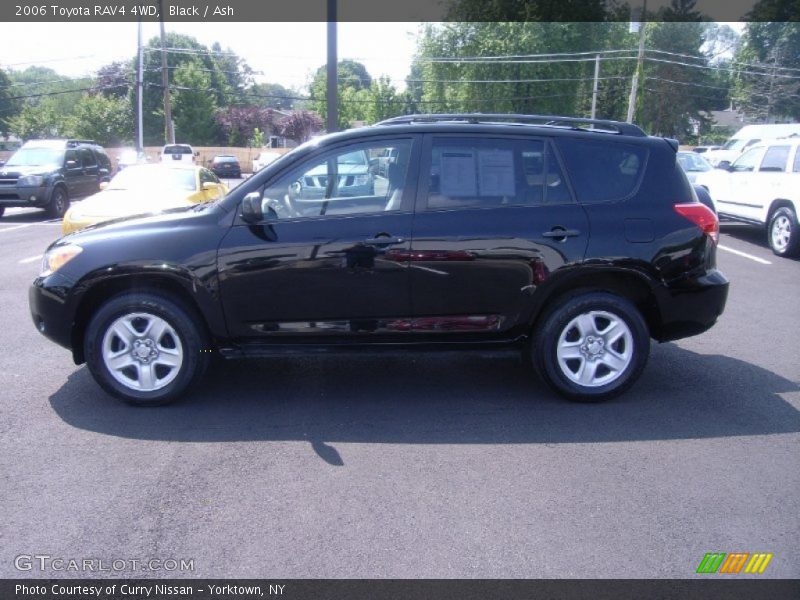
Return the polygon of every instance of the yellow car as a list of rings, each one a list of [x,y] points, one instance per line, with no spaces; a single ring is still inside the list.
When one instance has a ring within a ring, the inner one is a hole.
[[[227,195],[228,188],[208,169],[193,165],[144,165],[132,165],[121,171],[106,184],[101,184],[101,191],[76,204],[66,212],[62,225],[63,234],[68,234],[88,226],[110,220],[130,216],[156,213],[168,209],[212,201]]]

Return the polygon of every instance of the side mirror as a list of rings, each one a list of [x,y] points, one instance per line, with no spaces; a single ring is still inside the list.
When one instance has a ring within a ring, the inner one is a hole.
[[[78,162],[74,160],[67,160],[65,164],[66,168],[75,168],[78,166]]]
[[[99,188],[100,190],[104,190],[109,186],[109,182],[107,181],[101,181],[99,184]]]
[[[202,188],[204,191],[213,190],[217,189],[217,188],[219,184],[218,184],[214,182],[205,182],[202,184]]]
[[[200,156],[200,152],[198,151],[194,153],[195,158],[196,157],[199,157]]]
[[[730,171],[731,163],[732,162],[727,160],[723,160],[718,163],[716,168]]]
[[[264,218],[262,203],[262,198],[260,192],[250,192],[242,199],[242,218],[249,223],[256,223],[261,222]]]
[[[4,166],[5,165],[5,161],[4,160],[0,160],[0,167]]]

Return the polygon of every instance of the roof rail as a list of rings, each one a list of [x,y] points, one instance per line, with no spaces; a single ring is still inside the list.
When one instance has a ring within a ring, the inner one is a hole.
[[[66,142],[67,147],[75,147],[79,145],[96,145],[96,142],[93,140],[69,139]]]
[[[592,131],[597,131],[642,137],[646,135],[642,129],[632,123],[577,117],[569,117],[546,115],[536,115],[497,113],[454,113],[450,114],[420,114],[399,116],[381,121],[375,125],[396,125],[418,123],[428,123],[454,121],[463,122],[474,124],[483,123],[509,122],[523,124],[540,125]]]

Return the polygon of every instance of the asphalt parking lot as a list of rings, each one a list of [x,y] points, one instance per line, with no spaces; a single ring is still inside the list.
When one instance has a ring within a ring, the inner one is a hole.
[[[702,336],[654,347],[643,378],[626,396],[602,405],[574,405],[553,396],[519,361],[489,356],[433,356],[381,359],[365,357],[252,360],[215,366],[200,389],[174,407],[135,409],[108,397],[67,353],[37,333],[28,314],[27,287],[38,272],[41,252],[60,233],[60,225],[36,211],[13,209],[0,222],[0,244],[5,260],[0,271],[0,478],[0,577],[73,577],[91,573],[16,570],[16,556],[42,554],[66,559],[143,560],[193,559],[193,572],[127,571],[110,575],[146,577],[429,577],[434,578],[691,577],[706,552],[770,552],[775,556],[762,577],[800,578],[800,363],[798,357],[800,262],[772,256],[759,232],[737,225],[724,225],[717,262],[732,282],[727,309],[717,326]]]

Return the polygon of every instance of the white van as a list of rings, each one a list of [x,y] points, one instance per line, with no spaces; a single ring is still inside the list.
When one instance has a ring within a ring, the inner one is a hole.
[[[192,164],[196,162],[196,157],[200,155],[195,153],[190,145],[186,144],[169,144],[164,146],[161,155],[161,163],[173,163],[180,162]]]
[[[783,124],[749,125],[742,128],[718,150],[712,150],[704,153],[704,157],[715,167],[723,160],[733,162],[740,154],[753,145],[763,140],[769,140],[788,137],[795,135],[800,136],[800,123],[793,124]]]

